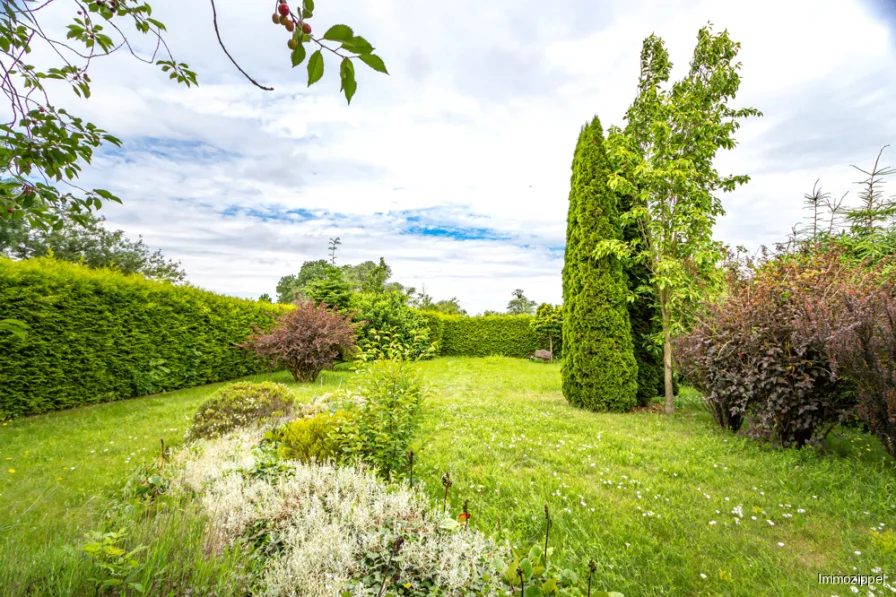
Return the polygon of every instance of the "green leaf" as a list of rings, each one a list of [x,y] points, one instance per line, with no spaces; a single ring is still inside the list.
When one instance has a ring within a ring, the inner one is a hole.
[[[306,55],[306,50],[304,44],[300,43],[296,48],[291,54],[292,67],[296,67],[301,64],[304,60]]]
[[[11,319],[0,320],[0,331],[4,331],[12,334],[21,339],[25,339],[27,336],[27,330],[30,329],[28,325],[22,321]]]
[[[320,50],[318,50],[312,54],[307,65],[308,73],[308,87],[321,79],[324,72],[324,60]]]
[[[519,567],[520,563],[518,559],[514,559],[513,561],[509,563],[507,568],[505,572],[505,578],[508,583],[512,585],[520,584],[520,578],[516,571]]]
[[[522,597],[542,597],[543,595],[542,589],[536,585],[531,585],[527,587]]]
[[[361,54],[358,58],[367,65],[374,70],[385,74],[389,74],[383,61],[380,57],[374,54]]]
[[[528,559],[535,563],[539,562],[543,554],[543,550],[541,546],[535,543],[530,549],[528,553]]]
[[[341,89],[344,93],[349,105],[356,90],[357,86],[354,76],[354,68],[350,58],[344,58],[340,66],[340,73],[342,84]]]
[[[559,592],[557,583],[557,579],[551,578],[542,583],[542,592],[547,595],[548,594],[558,594]]]
[[[314,10],[314,0],[303,0],[303,8],[308,11],[313,12]]]
[[[353,39],[353,32],[351,28],[346,25],[337,24],[331,27],[324,35],[324,39],[335,41],[344,42]]]
[[[369,54],[373,52],[374,48],[367,40],[360,36],[356,36],[348,40],[343,41],[342,46],[344,49],[357,54]]]
[[[532,563],[528,559],[524,559],[520,562],[519,567],[522,571],[524,580],[529,581],[532,577],[533,572]]]

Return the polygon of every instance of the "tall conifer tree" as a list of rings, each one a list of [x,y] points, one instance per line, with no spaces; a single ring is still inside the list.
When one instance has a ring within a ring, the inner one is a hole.
[[[592,255],[594,246],[601,240],[623,240],[618,220],[617,196],[607,186],[609,166],[604,146],[603,131],[600,120],[596,117],[581,130],[573,161],[563,283],[563,394],[571,404],[599,411],[625,411],[636,405],[637,369],[626,302],[627,284],[621,261],[614,256],[595,259]]]

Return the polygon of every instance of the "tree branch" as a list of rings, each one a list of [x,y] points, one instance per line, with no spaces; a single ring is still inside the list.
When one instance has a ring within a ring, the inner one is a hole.
[[[257,87],[263,90],[270,91],[275,90],[271,87],[267,87],[260,84],[244,71],[231,55],[225,46],[220,34],[217,22],[217,16],[215,0],[210,0],[213,12],[213,22],[215,31],[220,45],[224,52],[241,74]]]

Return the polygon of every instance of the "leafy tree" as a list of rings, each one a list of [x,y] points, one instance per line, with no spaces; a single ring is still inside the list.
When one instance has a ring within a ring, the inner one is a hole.
[[[434,310],[435,303],[432,296],[427,293],[424,287],[421,291],[415,294],[412,298],[410,305],[420,310]]]
[[[50,0],[3,3],[0,13],[0,55],[5,75],[0,80],[0,89],[7,98],[11,113],[0,129],[0,218],[7,220],[27,219],[30,227],[63,227],[59,212],[67,212],[76,219],[102,206],[103,201],[121,201],[105,189],[82,189],[75,184],[84,164],[91,162],[94,150],[106,144],[121,145],[120,139],[56,106],[52,98],[56,87],[44,85],[47,80],[64,82],[79,97],[90,98],[92,81],[87,69],[97,60],[125,48],[139,61],[158,66],[174,81],[190,86],[197,84],[197,74],[175,59],[164,38],[165,25],[152,17],[152,6],[140,0]],[[333,25],[320,38],[312,35],[313,0],[300,0],[301,5],[291,9],[287,3],[279,3],[273,21],[287,30],[289,55],[293,68],[305,62],[308,45],[319,48],[307,59],[308,85],[317,82],[324,74],[323,50],[341,59],[339,69],[342,90],[349,104],[357,88],[354,69],[355,57],[377,72],[388,73],[370,43],[346,25]],[[55,38],[42,9],[53,3],[69,3],[75,16],[66,28],[65,42]],[[155,51],[146,57],[139,54],[125,32],[128,23],[139,33],[151,37]],[[220,44],[226,55],[246,78],[262,90],[273,90],[258,83],[239,66],[224,44],[218,25],[215,0],[211,0],[213,24]],[[58,62],[44,69],[30,62],[33,56],[58,58]]]
[[[354,266],[342,266],[343,273],[346,280],[352,287],[353,291],[359,292],[379,294],[385,292],[386,281],[391,277],[392,271],[381,256],[378,264],[370,260]]]
[[[305,261],[297,275],[290,275],[282,277],[279,281],[276,288],[279,303],[287,304],[292,303],[296,300],[297,296],[305,296],[304,290],[308,285],[317,280],[322,280],[327,278],[335,268],[325,260]]]
[[[122,230],[110,231],[103,226],[105,219],[89,212],[76,220],[66,213],[62,213],[59,220],[64,226],[58,229],[31,227],[28,220],[0,220],[0,253],[15,259],[25,259],[39,257],[51,257],[65,261],[81,263],[93,268],[108,268],[131,274],[140,274],[150,279],[179,283],[184,281],[186,274],[180,268],[180,263],[166,259],[159,250],[151,251],[140,237],[137,241],[127,238]]]
[[[551,305],[547,303],[543,303],[537,307],[534,319],[529,323],[533,329],[547,339],[549,343],[549,349],[551,352],[553,361],[554,344],[554,340],[559,340],[562,336],[562,305]]]
[[[450,315],[459,315],[466,316],[468,312],[460,306],[459,301],[456,297],[452,297],[451,299],[441,300],[433,304],[429,310]]]
[[[296,275],[288,275],[280,278],[276,286],[277,300],[279,304],[291,304],[296,300],[297,294],[300,290]]]
[[[410,301],[416,294],[416,287],[407,287],[397,282],[387,282],[383,288],[384,293],[393,293],[393,292],[405,295]]]
[[[590,246],[596,259],[612,255],[642,263],[649,269],[649,284],[658,298],[662,334],[666,412],[674,413],[672,336],[683,327],[689,308],[722,278],[716,266],[723,254],[721,245],[712,239],[712,229],[717,217],[725,214],[717,191],[727,192],[748,181],[750,177],[742,175],[720,176],[713,163],[719,149],[732,149],[735,145],[733,134],[740,126],[739,119],[762,114],[754,108],[733,109],[727,104],[736,97],[740,82],[740,63],[734,62],[740,47],[726,32],[714,35],[710,25],[701,29],[688,74],[669,89],[663,89],[672,68],[664,42],[653,34],[644,41],[641,57],[641,73],[638,95],[626,114],[627,128],[611,130],[609,148],[616,170],[610,177],[610,188],[632,197],[632,206],[621,218],[622,224],[637,223],[641,234],[627,241],[615,238],[604,238]]]
[[[325,304],[340,310],[344,310],[349,307],[352,299],[352,293],[350,284],[344,280],[342,273],[339,269],[333,268],[326,278],[314,280],[303,289],[303,294],[314,301],[315,304]]]
[[[650,272],[645,264],[631,260],[623,260],[629,294],[628,309],[635,357],[638,368],[638,405],[645,406],[656,396],[663,394],[663,364],[661,356],[657,350],[656,338],[661,334],[660,311],[656,295],[650,284]],[[622,226],[623,242],[642,242],[640,228],[634,223],[630,222]],[[625,193],[617,193],[620,213],[625,213],[633,207],[633,196]],[[611,168],[616,169],[611,156]]]
[[[534,311],[537,304],[536,301],[530,300],[524,295],[524,291],[521,289],[517,289],[512,292],[513,298],[509,302],[507,308],[507,314],[516,315],[524,314],[531,315]]]
[[[563,360],[562,379],[564,395],[571,404],[595,410],[626,411],[636,404],[637,366],[634,356],[626,301],[627,295],[626,281],[621,261],[614,255],[593,256],[593,248],[602,240],[621,242],[621,230],[618,222],[617,197],[607,186],[609,168],[600,120],[596,117],[582,128],[573,160],[563,281]]]
[[[494,316],[505,315],[505,313],[503,312],[492,310],[484,310],[481,315],[484,316]]]
[[[445,314],[460,315],[467,315],[467,313],[461,306],[456,296],[446,300],[435,301],[432,296],[427,293],[424,288],[420,293],[413,293],[414,289],[410,289],[412,292],[412,298],[410,304],[417,309],[423,311],[431,311]]]
[[[273,303],[273,301],[270,295],[266,293],[263,293],[258,299],[259,302]]]

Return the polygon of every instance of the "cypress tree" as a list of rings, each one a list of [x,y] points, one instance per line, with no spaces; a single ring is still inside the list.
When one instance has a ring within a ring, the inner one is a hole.
[[[635,358],[626,299],[626,277],[621,263],[616,257],[592,258],[592,251],[599,240],[611,238],[622,239],[622,233],[618,221],[617,197],[607,186],[609,168],[600,120],[596,117],[581,130],[573,161],[563,281],[563,347],[562,387],[564,395],[571,404],[597,411],[625,411],[636,405],[638,367]]]

